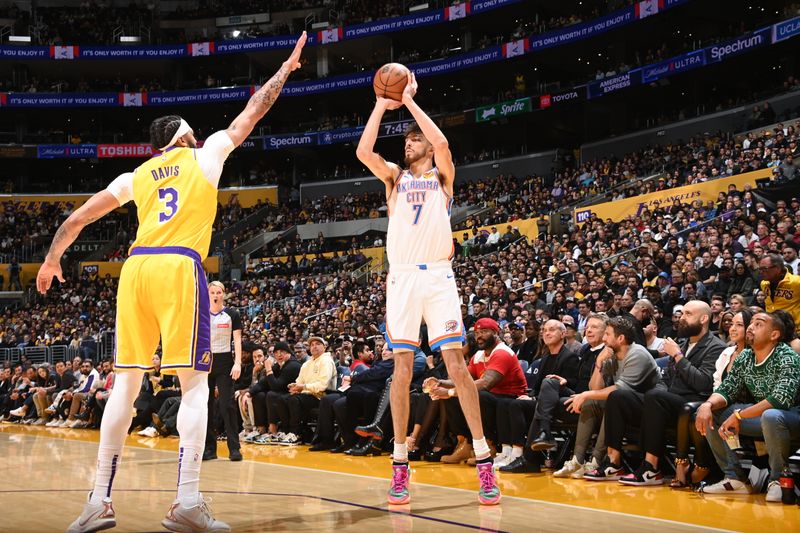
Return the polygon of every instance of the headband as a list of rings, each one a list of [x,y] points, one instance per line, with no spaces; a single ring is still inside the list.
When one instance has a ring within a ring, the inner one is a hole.
[[[160,149],[162,152],[168,149],[174,145],[180,137],[184,135],[193,131],[192,129],[185,120],[181,119],[179,128],[177,130],[168,144],[161,148]]]

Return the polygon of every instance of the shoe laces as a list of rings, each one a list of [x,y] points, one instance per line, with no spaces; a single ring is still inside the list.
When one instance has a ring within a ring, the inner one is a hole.
[[[199,509],[206,519],[208,523],[213,523],[214,520],[211,506],[212,498],[210,497],[201,496],[199,505]]]
[[[409,466],[394,466],[393,469],[392,487],[392,491],[396,493],[405,490],[408,482],[409,476]]]
[[[481,488],[484,492],[489,492],[494,489],[495,485],[495,476],[493,468],[491,464],[487,463],[486,465],[478,465],[478,475]]]

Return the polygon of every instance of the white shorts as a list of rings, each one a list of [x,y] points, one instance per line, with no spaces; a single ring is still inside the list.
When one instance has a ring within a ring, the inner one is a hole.
[[[449,262],[431,264],[391,266],[387,281],[386,327],[389,346],[393,349],[404,349],[415,351],[420,345],[420,328],[423,318],[427,326],[430,348],[436,350],[446,344],[452,343],[461,345],[464,341],[464,331],[461,314],[460,301],[452,267]]]

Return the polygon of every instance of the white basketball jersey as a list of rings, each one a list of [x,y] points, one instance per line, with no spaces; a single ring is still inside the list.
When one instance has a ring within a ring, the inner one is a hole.
[[[389,221],[387,233],[387,254],[390,265],[428,264],[451,260],[454,253],[450,220],[452,199],[445,191],[440,182],[438,170],[434,167],[418,178],[414,177],[408,170],[404,170],[396,181],[392,193],[388,199]]]

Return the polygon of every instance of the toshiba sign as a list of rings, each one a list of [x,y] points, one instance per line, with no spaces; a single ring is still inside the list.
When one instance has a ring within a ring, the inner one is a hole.
[[[154,150],[152,146],[148,144],[100,144],[98,147],[98,158],[120,158],[129,157],[134,158],[139,157],[143,158],[152,156],[154,154]]]

